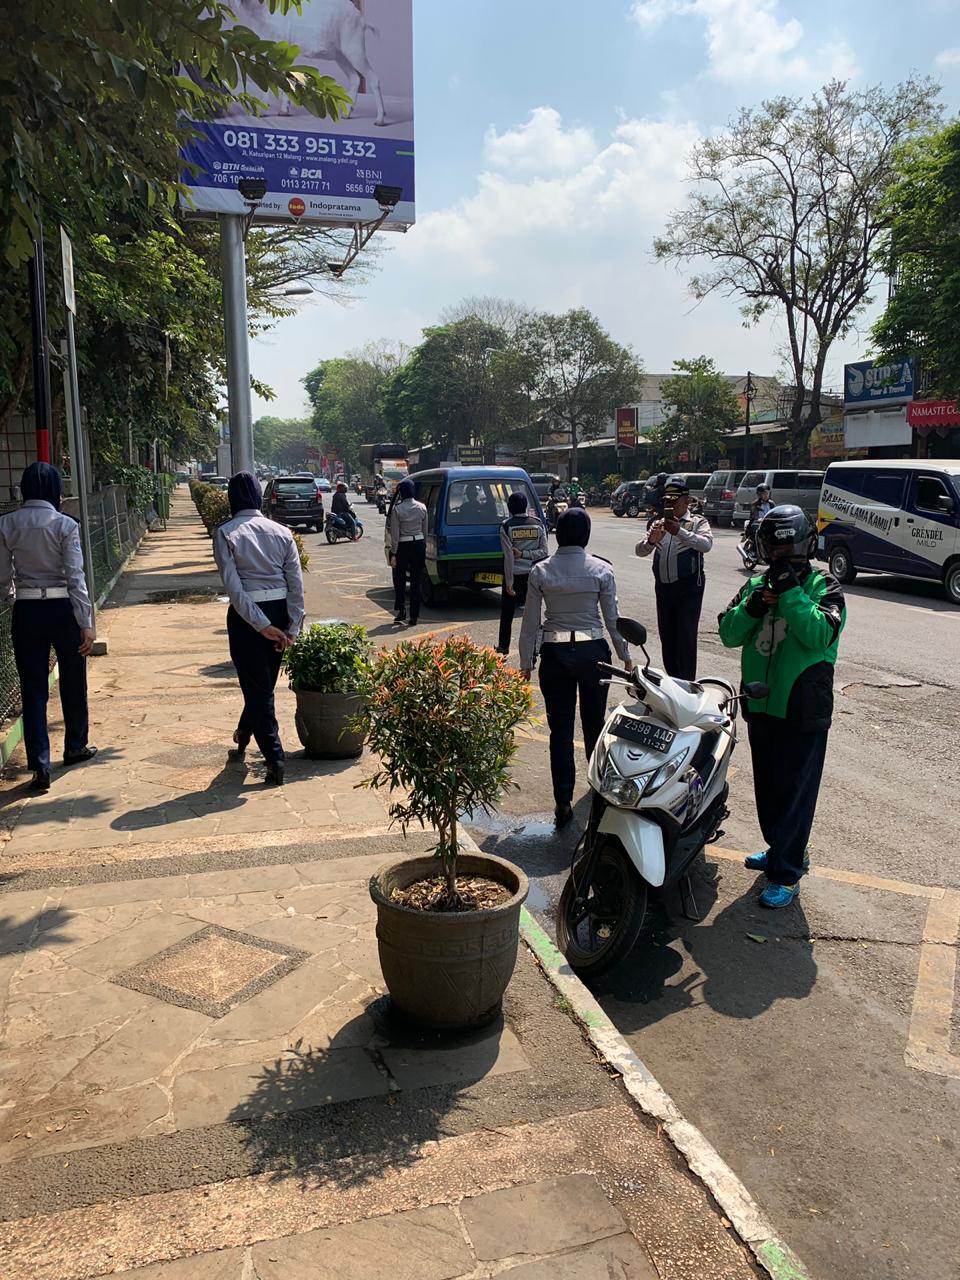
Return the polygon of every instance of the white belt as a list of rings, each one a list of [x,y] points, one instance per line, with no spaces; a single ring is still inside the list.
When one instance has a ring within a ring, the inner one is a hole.
[[[561,643],[590,641],[604,638],[604,632],[601,628],[583,631],[577,630],[556,630],[544,631],[542,635],[542,643]]]
[[[62,599],[70,598],[68,588],[62,586],[36,588],[18,587],[16,591],[16,599],[21,600]]]
[[[286,588],[276,588],[274,589],[265,589],[251,590],[246,592],[247,596],[253,601],[258,602],[282,600],[287,598],[287,592]]]
[[[422,535],[401,535],[398,540],[400,542],[410,542],[423,541],[424,539]]]

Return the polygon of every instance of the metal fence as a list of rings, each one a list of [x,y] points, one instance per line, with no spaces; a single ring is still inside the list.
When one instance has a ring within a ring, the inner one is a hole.
[[[107,486],[88,496],[93,567],[92,582],[87,582],[91,597],[94,601],[105,589],[131,551],[143,535],[145,524],[141,515],[128,506],[126,489],[122,486]],[[10,636],[11,606],[5,603],[0,606],[0,727],[20,713],[20,695]],[[77,499],[64,498],[61,510],[79,520],[79,503]],[[0,514],[15,508],[17,504],[0,503]]]

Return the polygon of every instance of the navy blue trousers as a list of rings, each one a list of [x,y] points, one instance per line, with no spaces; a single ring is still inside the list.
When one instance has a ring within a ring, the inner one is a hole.
[[[703,581],[690,580],[669,584],[656,582],[656,602],[658,629],[665,672],[670,676],[691,681],[696,680],[698,641],[698,628],[705,586]]]
[[[226,617],[230,655],[236,670],[244,702],[236,733],[242,745],[252,737],[268,763],[285,760],[275,712],[274,691],[281,667],[282,655],[276,651],[275,646],[241,618],[231,606]],[[260,601],[259,606],[272,624],[285,632],[289,624],[286,600]]]
[[[801,732],[781,718],[761,714],[751,716],[747,721],[754,777],[755,796],[759,823],[768,850],[767,879],[775,884],[792,886],[803,876],[803,857],[814,821],[828,738],[828,730]]]
[[[65,727],[64,751],[67,755],[87,747],[89,729],[87,700],[86,659],[78,653],[83,638],[69,599],[16,601],[13,608],[11,635],[21,690],[25,744],[28,766],[33,771],[50,771],[50,748],[47,723],[47,712],[51,647],[56,654],[59,672],[59,691]]]
[[[512,597],[506,590],[506,586],[502,586],[498,646],[499,650],[508,651],[510,647],[513,620],[517,609],[525,604],[527,592],[529,573],[515,573],[513,585],[515,593]]]
[[[540,656],[539,681],[546,708],[549,728],[549,749],[554,798],[558,805],[572,802],[576,776],[573,742],[578,695],[585,752],[589,761],[603,726],[609,686],[601,684],[603,677],[597,668],[597,662],[610,662],[610,648],[604,639],[586,641],[542,644]]]

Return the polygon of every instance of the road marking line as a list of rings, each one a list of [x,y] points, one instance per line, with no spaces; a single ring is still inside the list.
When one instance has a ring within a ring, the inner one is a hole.
[[[861,873],[825,867],[813,866],[809,872],[811,876],[902,895],[937,900],[943,899],[947,892],[943,887],[922,885]],[[747,856],[746,852],[727,849],[716,846],[708,846],[708,852],[723,860],[741,862]]]
[[[960,1056],[951,1052],[951,1021],[956,987],[957,965],[957,943],[960,938],[960,893],[948,890],[940,899],[931,900],[927,913],[920,950],[918,973],[907,1043],[904,1053],[906,1065],[916,1070],[960,1079]]]

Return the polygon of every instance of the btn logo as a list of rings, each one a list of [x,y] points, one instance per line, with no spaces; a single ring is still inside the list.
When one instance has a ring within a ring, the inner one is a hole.
[[[295,218],[299,218],[303,216],[306,210],[306,206],[304,200],[299,197],[292,197],[288,203],[288,209],[291,215]]]

